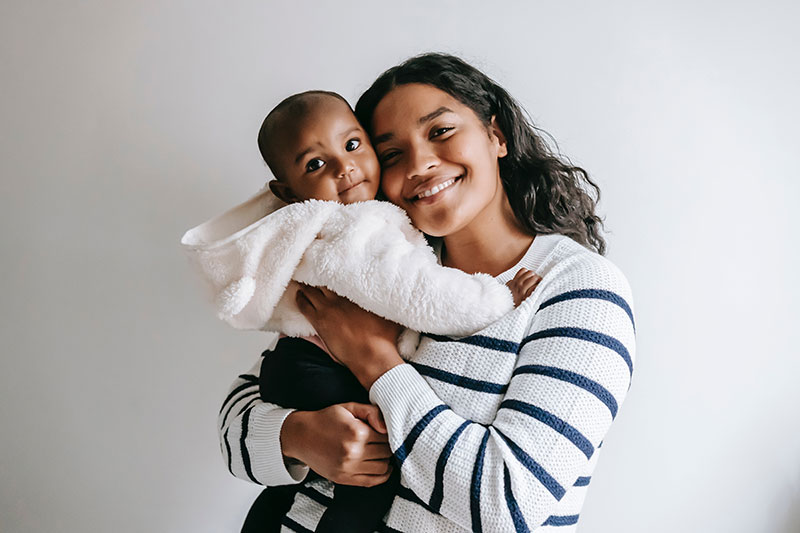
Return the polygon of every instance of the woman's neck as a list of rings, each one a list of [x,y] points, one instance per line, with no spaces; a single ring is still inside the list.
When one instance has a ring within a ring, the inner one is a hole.
[[[506,271],[520,261],[534,240],[534,236],[527,233],[519,224],[506,200],[502,209],[477,217],[468,226],[453,234],[444,237],[441,255],[442,264],[471,274],[481,272],[496,276]]]

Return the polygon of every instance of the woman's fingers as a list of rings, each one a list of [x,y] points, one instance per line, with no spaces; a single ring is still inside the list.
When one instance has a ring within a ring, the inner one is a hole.
[[[305,316],[310,319],[316,316],[324,307],[328,298],[326,294],[322,291],[320,287],[315,287],[303,284],[300,284],[296,297],[296,302],[301,313]]]
[[[326,307],[334,303],[337,298],[342,298],[335,293],[324,287],[316,287],[300,283],[300,287],[297,292],[296,300],[299,310],[309,319],[313,316],[323,311]]]
[[[300,311],[304,316],[309,317],[315,314],[316,310],[312,301],[308,296],[304,289],[300,287],[296,294],[296,303]]]
[[[387,473],[380,475],[370,475],[358,474],[351,477],[348,484],[365,487],[373,487],[385,483],[389,478],[391,474],[391,469]]]
[[[364,455],[363,457],[365,461],[382,461],[392,459],[392,450],[388,444],[371,443],[364,446]]]
[[[389,460],[393,455],[387,443],[370,443],[365,446],[363,456],[364,460],[372,461],[373,460]]]
[[[391,464],[389,459],[379,459],[377,460],[371,460],[362,462],[359,469],[359,474],[364,475],[384,475],[391,471]]]
[[[368,423],[372,429],[379,433],[386,434],[387,431],[385,423],[378,407],[371,404],[363,404],[352,402],[341,404],[352,413],[355,417]],[[386,441],[386,437],[383,437],[382,441]],[[376,439],[370,439],[370,442],[374,441]]]

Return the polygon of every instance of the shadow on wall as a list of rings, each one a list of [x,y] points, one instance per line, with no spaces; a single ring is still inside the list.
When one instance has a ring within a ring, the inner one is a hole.
[[[800,532],[800,494],[797,494],[795,500],[795,504],[791,505],[788,510],[780,528],[775,531],[782,533],[796,533]]]

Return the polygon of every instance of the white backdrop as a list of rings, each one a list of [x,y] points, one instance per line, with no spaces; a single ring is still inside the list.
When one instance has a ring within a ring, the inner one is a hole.
[[[790,272],[800,272],[793,203],[798,200],[800,48],[797,33],[800,11],[796,2],[495,2],[456,0],[433,2],[210,2],[206,1],[48,2],[30,0],[0,4],[2,297],[0,384],[0,529],[4,532],[213,532],[237,530],[257,488],[229,476],[220,456],[214,420],[230,381],[254,362],[266,343],[264,334],[235,332],[216,320],[202,297],[177,244],[183,231],[252,194],[268,176],[254,139],[267,109],[289,93],[312,88],[337,90],[353,101],[382,70],[419,51],[457,52],[503,84],[559,142],[561,151],[589,170],[602,187],[611,259],[625,271],[635,291],[639,355],[632,389],[608,438],[581,518],[581,532],[800,532],[800,394],[796,340],[798,288]]]

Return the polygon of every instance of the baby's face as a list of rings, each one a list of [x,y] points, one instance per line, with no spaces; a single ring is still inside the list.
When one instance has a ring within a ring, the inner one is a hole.
[[[380,170],[376,155],[365,132],[347,104],[335,98],[326,98],[304,117],[277,134],[285,137],[278,139],[280,165],[284,172],[283,181],[287,183],[297,200],[315,199],[337,201],[345,204],[375,199],[380,183]]]

